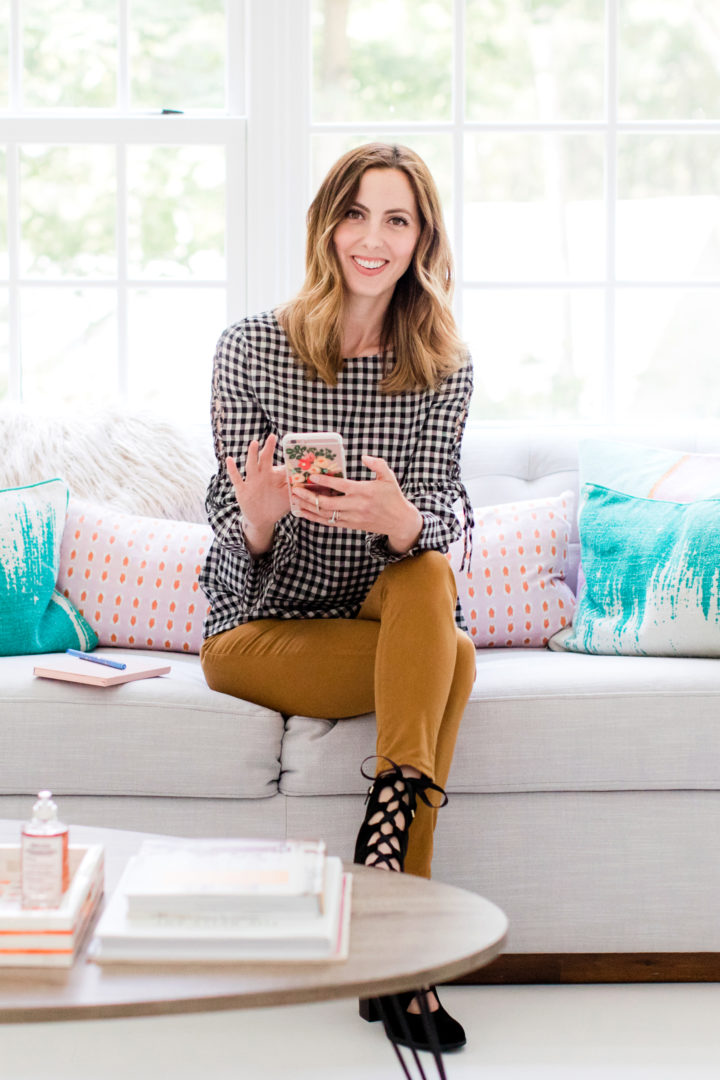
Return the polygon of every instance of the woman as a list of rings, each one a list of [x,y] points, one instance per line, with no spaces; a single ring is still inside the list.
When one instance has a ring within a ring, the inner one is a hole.
[[[297,297],[281,308],[246,319],[226,330],[219,342],[214,364],[212,414],[218,471],[209,484],[207,510],[215,537],[199,582],[211,602],[200,659],[209,686],[284,713],[335,719],[376,711],[378,774],[370,789],[355,852],[355,862],[429,876],[436,811],[443,801],[458,728],[475,675],[475,654],[457,603],[453,573],[443,553],[462,530],[453,507],[463,500],[467,541],[472,515],[459,473],[460,446],[472,385],[472,368],[451,314],[452,264],[435,183],[423,161],[408,148],[370,143],[344,155],[329,172],[309,210],[305,284]],[[278,443],[287,433],[327,430],[343,434],[348,478],[314,476],[315,490],[295,486],[290,496]],[[462,1027],[443,1010],[433,989],[403,998],[407,1022],[420,1045],[427,1045],[419,1009],[428,1004],[442,1048],[453,1050],[466,1042]],[[376,1002],[361,1002],[361,1016],[378,1019]],[[404,1026],[390,1011],[396,1041],[405,1042]]]

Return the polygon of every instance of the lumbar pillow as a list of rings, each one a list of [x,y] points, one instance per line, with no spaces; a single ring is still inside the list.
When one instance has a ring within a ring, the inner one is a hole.
[[[698,499],[720,496],[720,454],[701,454],[603,439],[584,439],[579,443],[579,464],[580,484],[592,483],[634,496],[678,502],[688,502]]]
[[[92,649],[98,644],[96,635],[70,602],[55,589],[69,488],[63,480],[54,479],[29,486],[0,490],[0,610],[0,656],[62,651],[68,648]]]
[[[572,628],[558,635],[551,645],[572,651],[593,653],[714,657],[720,656],[720,499],[703,499],[688,503],[639,498],[598,485],[586,484],[582,486],[579,524],[584,580]]]
[[[462,541],[457,541],[447,553],[455,570],[459,598],[471,636],[477,648],[513,646],[544,647],[554,633],[571,623],[576,599],[565,581],[574,497],[570,490],[561,495],[474,509],[473,550],[470,568],[459,569],[462,556]]]
[[[94,628],[102,645],[172,650],[198,653],[202,642],[202,625],[208,606],[197,581],[211,538],[209,525],[123,514],[107,506],[71,499],[60,556],[59,588],[78,608]]]

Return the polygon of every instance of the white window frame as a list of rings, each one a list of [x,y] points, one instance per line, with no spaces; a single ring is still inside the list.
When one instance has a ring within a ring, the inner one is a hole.
[[[622,134],[720,133],[720,121],[660,121],[630,122],[618,120],[618,0],[605,0],[606,57],[604,118],[596,121],[543,123],[523,122],[476,122],[465,119],[465,1],[453,0],[453,99],[451,119],[445,122],[365,122],[337,123],[313,122],[311,115],[311,63],[310,0],[250,0],[254,16],[264,9],[262,19],[274,20],[278,30],[262,42],[270,50],[273,39],[277,48],[272,66],[266,63],[269,53],[262,53],[264,63],[256,68],[250,104],[249,185],[251,219],[253,204],[264,205],[264,215],[275,218],[276,246],[265,249],[269,260],[264,264],[258,220],[249,223],[250,265],[259,267],[262,286],[252,295],[251,309],[269,306],[293,292],[302,278],[305,210],[312,196],[310,145],[313,134],[354,134],[371,130],[380,137],[441,133],[452,137],[454,160],[452,241],[456,268],[455,315],[462,329],[464,293],[503,290],[567,291],[602,290],[604,297],[604,404],[598,423],[615,424],[616,297],[625,290],[667,290],[680,288],[720,290],[720,280],[622,280],[616,274],[617,140]],[[463,278],[464,213],[464,144],[467,133],[534,133],[603,134],[605,144],[604,220],[606,248],[604,274],[595,279],[571,280],[467,280]],[[277,170],[273,189],[258,190],[257,153],[266,154]],[[265,113],[262,136],[253,126],[257,123],[252,100],[272,95],[272,80],[277,96]],[[508,426],[509,421],[497,421],[498,426]]]
[[[123,115],[130,94],[121,77],[118,110],[61,114],[20,109],[20,0],[10,0],[13,38],[10,111],[0,115],[0,144],[8,144],[9,256],[9,287],[11,303],[10,346],[10,398],[19,398],[21,349],[17,294],[24,281],[19,277],[18,146],[31,143],[111,143],[116,146],[119,179],[124,175],[124,148],[133,144],[224,144],[227,154],[227,322],[270,307],[293,295],[302,282],[305,251],[305,217],[312,194],[310,141],[315,134],[374,132],[389,139],[411,133],[443,133],[452,137],[454,161],[452,238],[457,272],[455,312],[462,329],[464,292],[503,290],[603,290],[605,306],[604,414],[598,421],[613,423],[616,297],[622,290],[720,289],[720,281],[619,280],[615,270],[617,181],[616,154],[618,135],[629,133],[720,133],[720,122],[619,122],[617,104],[618,0],[606,0],[606,116],[601,120],[583,123],[480,123],[466,120],[464,106],[465,0],[454,0],[453,79],[452,117],[444,123],[315,123],[311,116],[311,0],[227,0],[227,112],[173,116]],[[464,200],[464,144],[467,133],[542,132],[603,134],[605,140],[606,162],[604,199],[606,251],[604,275],[594,280],[523,281],[463,280]],[[126,297],[128,288],[137,284],[179,288],[217,287],[219,282],[136,282],[128,279],[123,261],[125,206],[121,197],[117,207],[120,385],[125,386],[127,356]],[[127,17],[129,0],[118,0],[121,17],[120,59],[127,53]],[[32,279],[32,285],[94,285],[89,280],[44,282]]]
[[[311,198],[310,157],[311,44],[310,33],[310,0],[248,0],[247,7],[247,107],[248,111],[247,242],[248,257],[247,312],[260,312],[290,298],[299,288],[304,277],[306,212]]]
[[[118,341],[117,365],[118,392],[121,402],[126,399],[128,366],[128,291],[134,287],[188,290],[225,288],[228,322],[238,318],[247,310],[246,184],[247,170],[246,68],[243,57],[246,40],[246,0],[226,0],[227,63],[226,110],[163,115],[139,112],[130,113],[127,59],[129,0],[118,0],[119,20],[118,108],[110,110],[31,110],[23,107],[21,83],[21,0],[11,0],[11,58],[9,110],[0,114],[0,142],[7,154],[8,240],[9,279],[0,281],[0,287],[9,289],[9,401],[20,401],[22,352],[20,317],[20,290],[25,286],[36,288],[116,288],[117,301]],[[132,279],[127,274],[127,213],[126,160],[128,147],[139,145],[213,145],[225,148],[226,192],[225,278],[208,280]],[[20,194],[19,159],[21,146],[38,145],[110,145],[115,147],[117,190],[115,230],[116,236],[117,270],[115,277],[101,279],[64,277],[51,279],[25,278],[20,274]],[[239,53],[242,62],[233,64],[232,57]]]

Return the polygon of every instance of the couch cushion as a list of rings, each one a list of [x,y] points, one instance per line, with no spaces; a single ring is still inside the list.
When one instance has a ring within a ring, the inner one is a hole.
[[[717,719],[720,714],[720,662],[703,659],[597,656],[510,649],[477,652],[477,678],[460,732],[448,791],[478,793],[568,790],[720,789],[720,744],[717,739]],[[376,748],[374,715],[349,720],[327,721],[295,716],[289,719],[283,745],[280,790],[289,795],[360,793],[368,786],[359,773],[359,762]]]
[[[197,656],[175,653],[162,656],[172,666],[170,675],[103,688],[32,677],[33,665],[43,657],[24,656],[0,659],[0,794],[33,793],[47,786],[57,794],[70,794],[229,798],[262,798],[276,794],[283,723],[281,715],[207,688]],[[102,649],[97,654],[122,659],[123,650]],[[158,653],[136,651],[129,656],[157,659]]]

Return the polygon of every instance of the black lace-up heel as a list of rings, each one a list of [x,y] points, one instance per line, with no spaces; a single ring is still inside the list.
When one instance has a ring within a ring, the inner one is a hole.
[[[408,843],[410,826],[414,817],[418,798],[431,808],[438,809],[446,805],[449,800],[444,790],[424,776],[418,778],[404,776],[399,766],[389,759],[384,759],[391,767],[374,778],[362,768],[372,756],[362,762],[361,771],[364,778],[373,780],[366,797],[366,813],[356,843],[353,862],[403,872]],[[359,999],[359,1013],[362,1018],[370,1022],[383,1019],[389,1038],[394,1042],[416,1049],[437,1049],[443,1052],[459,1049],[467,1042],[462,1026],[449,1015],[440,1003],[438,1011],[430,1012],[424,994],[421,990],[377,998]],[[406,1012],[410,1002],[420,994],[421,1014]],[[433,802],[428,794],[431,790],[441,797]]]
[[[459,1050],[466,1044],[466,1035],[462,1025],[447,1012],[440,1001],[435,985],[424,991],[411,991],[381,998],[361,999],[359,1011],[362,1018],[370,1022],[383,1020],[389,1038],[397,1044],[420,1050],[438,1050],[443,1053]],[[428,991],[435,993],[439,1008],[434,1012],[430,1010],[425,995]],[[409,1013],[407,1009],[414,997],[418,997],[421,1007],[421,1013]]]
[[[410,826],[414,817],[418,798],[431,808],[443,807],[449,801],[444,790],[424,776],[418,778],[404,776],[399,766],[389,759],[384,759],[391,767],[374,778],[364,770],[363,766],[376,755],[362,761],[361,771],[364,778],[373,780],[366,797],[366,814],[357,837],[353,862],[401,872],[404,868],[404,861],[407,850]],[[433,802],[428,796],[427,791],[436,791],[443,801]]]

